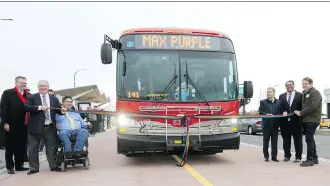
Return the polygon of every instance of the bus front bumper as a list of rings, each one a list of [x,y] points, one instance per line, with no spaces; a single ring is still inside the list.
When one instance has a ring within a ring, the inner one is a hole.
[[[166,136],[152,135],[135,135],[121,134],[117,134],[117,152],[120,154],[124,154],[138,152],[159,152],[182,151],[184,148],[184,138],[181,136],[168,136],[166,142]],[[237,133],[231,133],[211,135],[201,135],[199,141],[199,136],[190,136],[190,151],[201,152],[211,152],[218,153],[224,150],[235,150],[239,149],[240,141],[240,135],[237,131]]]

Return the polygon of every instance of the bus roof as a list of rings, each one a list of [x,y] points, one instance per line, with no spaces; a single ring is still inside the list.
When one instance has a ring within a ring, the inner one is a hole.
[[[209,35],[221,37],[229,38],[228,35],[225,34],[220,32],[209,30],[199,29],[181,28],[175,28],[157,27],[152,27],[150,28],[140,28],[128,29],[122,32],[121,35],[121,36],[130,34],[145,33],[155,33],[174,34],[184,34],[203,35]]]

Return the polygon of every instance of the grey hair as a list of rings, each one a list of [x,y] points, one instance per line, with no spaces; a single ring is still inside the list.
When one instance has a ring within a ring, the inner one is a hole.
[[[17,76],[15,79],[15,83],[17,83],[19,79],[23,79],[26,80],[26,77],[22,76]]]
[[[49,88],[49,84],[48,81],[44,80],[40,80],[38,83],[38,87],[39,87],[41,83],[46,83],[48,86]]]

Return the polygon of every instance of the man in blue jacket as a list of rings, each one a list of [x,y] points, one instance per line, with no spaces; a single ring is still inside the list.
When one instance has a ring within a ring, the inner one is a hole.
[[[271,140],[271,160],[275,162],[279,162],[277,158],[278,148],[277,150],[278,138],[278,130],[280,123],[280,118],[264,118],[262,119],[263,135],[263,149],[264,157],[266,162],[269,162],[269,151],[268,153],[269,144],[270,138]],[[282,115],[281,102],[281,101],[275,98],[275,89],[271,87],[270,86],[267,90],[267,99],[262,100],[260,101],[259,114],[262,115],[267,115],[271,116],[276,115]]]

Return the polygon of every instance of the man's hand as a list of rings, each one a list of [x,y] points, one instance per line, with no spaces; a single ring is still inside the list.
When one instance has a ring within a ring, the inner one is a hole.
[[[301,116],[300,111],[296,111],[298,110],[294,111],[294,112],[297,116]]]
[[[68,110],[68,109],[62,106],[61,109],[62,112],[67,112]]]
[[[283,116],[287,116],[289,114],[286,112],[287,111],[283,112]]]
[[[40,106],[40,110],[41,110],[45,111],[49,109],[49,107],[47,106]]]
[[[8,132],[10,132],[10,128],[8,123],[5,123],[4,126],[4,130]]]
[[[56,126],[57,130],[59,128],[59,124],[57,122]]]

